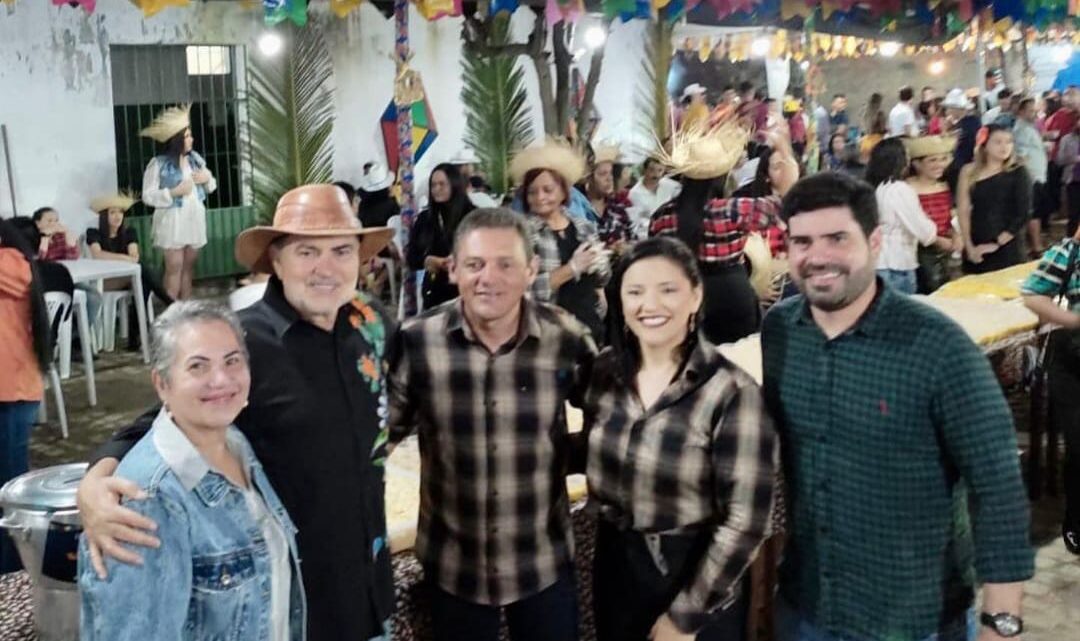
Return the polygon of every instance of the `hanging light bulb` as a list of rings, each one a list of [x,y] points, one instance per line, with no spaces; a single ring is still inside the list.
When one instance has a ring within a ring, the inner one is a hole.
[[[936,76],[942,74],[945,70],[946,66],[944,60],[939,58],[931,61],[929,64],[927,69],[929,73]]]
[[[592,49],[596,49],[602,46],[606,39],[606,34],[604,30],[601,26],[595,25],[590,27],[585,31],[584,38],[586,46]]]
[[[283,47],[283,41],[280,35],[272,31],[268,31],[260,36],[257,43],[260,53],[265,56],[270,57],[277,55]]]
[[[755,57],[765,57],[769,52],[771,50],[772,44],[771,40],[767,37],[763,37],[755,38],[751,44],[751,54]]]
[[[884,42],[880,44],[879,53],[885,57],[893,57],[900,51],[901,45],[896,42]]]

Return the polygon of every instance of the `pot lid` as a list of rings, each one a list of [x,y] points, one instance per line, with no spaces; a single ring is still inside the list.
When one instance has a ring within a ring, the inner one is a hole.
[[[87,469],[87,463],[72,463],[31,471],[8,482],[0,490],[0,506],[6,510],[10,508],[43,511],[69,510],[76,508],[76,494],[78,486]]]

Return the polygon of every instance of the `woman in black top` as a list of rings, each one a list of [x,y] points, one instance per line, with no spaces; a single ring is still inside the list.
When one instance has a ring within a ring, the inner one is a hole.
[[[457,287],[448,281],[448,261],[453,249],[454,234],[460,221],[473,209],[464,178],[457,166],[445,163],[435,167],[429,178],[429,206],[419,214],[412,228],[407,253],[407,262],[410,269],[416,271],[425,270],[422,287],[424,308],[431,308],[458,297]]]
[[[984,273],[999,270],[1024,262],[1026,253],[1021,233],[1030,217],[1032,185],[1029,174],[1019,162],[1014,152],[1013,135],[1009,128],[999,125],[990,125],[981,129],[976,138],[975,160],[962,168],[957,187],[957,209],[964,246],[963,272],[971,274]]]
[[[768,534],[779,458],[776,435],[758,386],[700,333],[698,323],[706,290],[694,253],[676,238],[658,237],[640,241],[618,262],[613,278],[609,328],[612,343],[597,359],[584,406],[589,507],[599,518],[593,573],[594,616],[598,641],[725,641],[745,638],[749,565]]]
[[[116,260],[140,264],[144,286],[166,305],[172,304],[173,300],[162,285],[158,277],[144,264],[140,263],[140,254],[138,240],[135,231],[124,224],[127,210],[136,203],[136,199],[122,193],[96,197],[90,204],[92,210],[98,214],[98,226],[87,228],[86,239],[92,258],[100,260]],[[129,284],[127,279],[109,279],[104,284],[105,290],[116,290],[128,288]],[[129,336],[129,350],[137,347],[138,335],[135,331]],[[135,319],[135,305],[129,307],[130,318]]]

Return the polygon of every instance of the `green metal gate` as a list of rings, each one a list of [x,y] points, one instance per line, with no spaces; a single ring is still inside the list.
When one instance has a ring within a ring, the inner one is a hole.
[[[195,278],[228,277],[246,271],[233,258],[233,246],[236,236],[254,223],[250,186],[252,173],[249,149],[245,51],[243,47],[206,45],[157,45],[143,46],[115,45],[110,47],[117,159],[117,174],[119,187],[140,190],[145,166],[161,150],[157,143],[138,135],[161,109],[178,104],[191,104],[191,129],[196,141],[195,148],[206,160],[219,185],[206,199],[208,245],[201,251]],[[162,252],[151,241],[152,210],[140,202],[130,211],[128,223],[138,234],[141,253],[152,267],[162,266]]]
[[[200,251],[195,274],[196,279],[228,277],[248,271],[235,261],[234,250],[235,238],[244,230],[254,225],[255,218],[253,208],[249,206],[223,208],[206,211],[208,244]],[[128,223],[134,230],[137,236],[141,255],[146,263],[160,272],[163,268],[163,251],[153,245],[151,236],[152,216],[142,216],[128,219]]]

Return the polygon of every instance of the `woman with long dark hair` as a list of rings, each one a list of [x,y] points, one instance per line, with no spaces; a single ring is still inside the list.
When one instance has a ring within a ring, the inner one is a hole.
[[[932,246],[918,248],[917,292],[923,294],[932,293],[949,280],[950,263],[953,253],[962,249],[962,241],[952,225],[953,197],[948,185],[944,179],[944,174],[952,160],[956,139],[938,136],[926,136],[906,141],[910,165],[907,182],[915,191],[923,210],[937,228],[937,238]]]
[[[458,166],[444,163],[434,167],[429,179],[429,207],[421,212],[413,226],[407,250],[407,263],[411,270],[425,272],[422,287],[424,308],[434,307],[459,296],[457,288],[448,278],[449,260],[453,250],[454,235],[461,220],[474,208],[469,198],[466,182]]]
[[[757,193],[769,190],[766,195],[746,198],[722,199],[725,177],[741,156],[747,133],[732,123],[720,126],[700,138],[677,137],[669,161],[675,172],[682,175],[683,189],[678,198],[656,211],[650,223],[649,236],[667,235],[676,236],[697,254],[704,280],[705,299],[702,326],[707,339],[717,344],[732,342],[758,331],[761,316],[758,297],[751,285],[743,250],[749,235],[779,225],[780,199],[798,179],[798,165],[787,141],[778,135],[772,135],[772,151],[759,161],[759,176],[765,176],[755,182]]]
[[[3,366],[0,370],[0,486],[29,470],[28,438],[43,395],[42,375],[52,357],[50,323],[43,295],[42,281],[36,269],[34,248],[8,220],[0,219],[0,362]],[[0,533],[0,574],[21,570],[20,559],[6,533]]]
[[[676,238],[658,237],[640,241],[618,262],[613,278],[609,325],[611,345],[599,355],[586,399],[587,474],[590,507],[599,517],[593,572],[593,603],[598,641],[670,641],[695,638],[699,641],[724,641],[744,638],[748,608],[748,568],[768,534],[778,459],[778,441],[757,385],[748,375],[725,359],[700,332],[698,322],[705,290],[696,255]]]
[[[1031,214],[1032,185],[1028,172],[1019,162],[1014,151],[1012,130],[1004,126],[992,124],[981,129],[976,137],[975,161],[961,168],[957,189],[957,212],[964,243],[964,273],[983,273],[1003,269],[1025,261],[1022,233]]]
[[[937,228],[923,210],[916,192],[905,180],[908,166],[908,157],[903,141],[895,137],[884,140],[874,148],[866,172],[866,181],[875,188],[882,234],[882,242],[877,264],[877,275],[898,291],[908,294],[916,293],[917,246],[931,246],[937,239]]]
[[[203,157],[193,149],[194,139],[191,131],[188,107],[175,107],[166,110],[157,116],[151,125],[139,133],[162,144],[162,153],[152,159],[144,172],[142,188],[142,200],[146,205],[154,208],[152,236],[154,245],[163,250],[165,266],[164,287],[171,299],[182,299],[190,297],[195,266],[200,248],[207,243],[205,202],[208,194],[216,190],[217,184]]]

